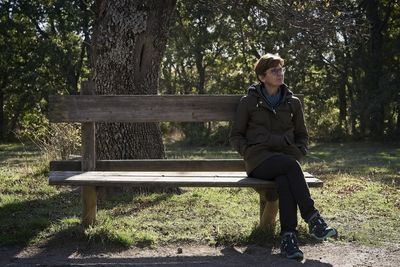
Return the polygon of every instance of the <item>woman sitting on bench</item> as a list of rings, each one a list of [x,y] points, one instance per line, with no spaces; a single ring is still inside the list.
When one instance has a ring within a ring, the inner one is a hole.
[[[281,229],[281,252],[285,257],[298,260],[303,259],[303,252],[298,248],[296,239],[297,217],[297,205],[302,217],[309,225],[310,234],[319,240],[323,240],[329,237],[337,236],[336,229],[328,227],[316,208],[303,174],[299,161],[307,153],[308,134],[305,126],[303,112],[300,100],[296,98],[284,83],[284,61],[280,56],[272,54],[265,54],[256,63],[254,69],[259,82],[249,87],[247,95],[242,98],[238,106],[230,137],[231,144],[244,158],[247,174],[252,177],[275,181],[279,197],[279,209]]]

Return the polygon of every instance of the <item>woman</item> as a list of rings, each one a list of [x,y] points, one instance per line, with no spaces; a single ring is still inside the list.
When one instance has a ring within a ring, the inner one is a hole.
[[[320,240],[337,235],[337,231],[326,224],[315,207],[302,171],[299,161],[307,153],[308,135],[305,125],[301,102],[293,94],[284,83],[284,61],[279,55],[265,54],[256,63],[254,69],[259,82],[249,87],[247,94],[240,100],[229,140],[233,146],[244,158],[247,175],[252,177],[275,181],[279,197],[279,209],[281,229],[281,252],[285,257],[293,259],[303,259],[303,252],[298,248],[296,239],[297,217],[297,205],[302,217],[309,225],[310,234]]]

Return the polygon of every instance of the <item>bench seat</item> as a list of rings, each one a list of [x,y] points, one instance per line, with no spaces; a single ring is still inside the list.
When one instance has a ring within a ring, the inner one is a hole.
[[[143,172],[121,171],[90,171],[86,172],[68,171],[51,171],[49,177],[49,183],[52,185],[90,186],[120,186],[127,185],[141,187],[141,186],[174,187],[240,187],[263,188],[274,188],[274,182],[248,177],[245,172],[157,172]],[[310,187],[321,187],[324,183],[305,171],[306,181]]]

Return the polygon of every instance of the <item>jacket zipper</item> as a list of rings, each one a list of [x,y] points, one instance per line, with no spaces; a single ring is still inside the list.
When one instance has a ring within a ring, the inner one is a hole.
[[[272,108],[264,102],[264,101],[260,96],[259,98],[259,102],[258,100],[257,108],[260,104],[260,106],[265,108],[273,112],[276,117],[277,114],[275,108]]]

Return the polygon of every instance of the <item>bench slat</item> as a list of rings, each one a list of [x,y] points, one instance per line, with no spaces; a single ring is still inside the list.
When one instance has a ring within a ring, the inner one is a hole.
[[[79,95],[70,95],[66,96],[49,96],[49,118],[51,122],[159,122],[163,121],[182,122],[232,121],[238,103],[241,97],[240,95],[169,95],[164,96],[150,95],[93,95],[89,96]]]
[[[177,122],[196,122],[219,121],[232,121],[234,117],[241,95],[71,95],[61,96],[51,95],[49,98],[49,120],[52,122],[160,122],[164,121]],[[303,100],[303,95],[296,95],[296,96]]]
[[[166,186],[173,187],[177,186],[188,187],[257,187],[269,188],[274,187],[274,182],[259,179],[250,178],[243,172],[100,172],[96,171],[86,172],[69,172],[51,171],[49,178],[49,184],[54,185],[66,185],[81,186],[85,185],[100,186],[118,186],[122,185],[139,186]],[[320,180],[313,177],[309,173],[305,173],[307,183],[311,187],[321,187],[324,183]]]
[[[138,160],[96,160],[96,171],[147,171],[149,170],[154,171],[243,171],[245,168],[243,159],[202,159],[198,160],[176,159],[140,159]],[[76,160],[69,160],[65,161],[50,161],[50,171],[82,171],[81,162]]]

